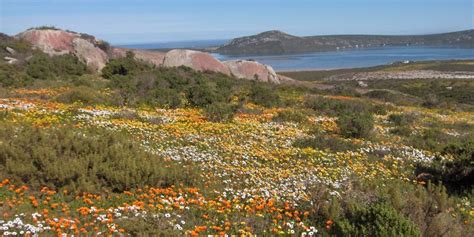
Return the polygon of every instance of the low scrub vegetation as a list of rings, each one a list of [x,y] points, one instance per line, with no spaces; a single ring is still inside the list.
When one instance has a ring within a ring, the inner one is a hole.
[[[118,192],[146,186],[167,187],[181,183],[191,184],[195,181],[192,177],[193,173],[190,168],[183,172],[184,166],[178,166],[169,162],[165,162],[162,158],[151,155],[124,135],[101,130],[75,130],[67,127],[61,128],[36,128],[29,126],[13,127],[3,125],[1,129],[0,146],[0,178],[10,178],[19,183],[24,184],[36,189],[43,187],[48,187],[52,189],[67,190],[77,193],[82,191],[88,192],[111,191]]]
[[[330,91],[241,80],[217,73],[195,71],[189,68],[156,68],[142,61],[135,60],[132,53],[110,61],[100,75],[86,71],[84,63],[70,55],[51,57],[32,51],[24,51],[33,57],[16,65],[0,64],[0,231],[0,235],[13,232],[43,235],[63,234],[85,236],[98,234],[127,235],[197,236],[201,235],[316,236],[472,236],[474,216],[472,203],[474,125],[472,112],[469,108],[470,82],[461,80],[443,81],[376,81],[369,83],[368,93],[360,93],[351,82],[342,82]]]

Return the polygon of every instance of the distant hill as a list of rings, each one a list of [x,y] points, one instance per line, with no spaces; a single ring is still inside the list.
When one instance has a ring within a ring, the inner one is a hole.
[[[381,35],[338,35],[316,36],[298,37],[279,31],[268,31],[256,35],[243,37],[234,39],[229,43],[218,48],[212,51],[219,53],[230,55],[266,55],[328,51],[351,48],[361,48],[387,46],[404,46],[408,45],[429,46],[440,46],[457,47],[474,48],[474,30],[467,30],[458,32],[424,35],[401,35],[397,36]]]

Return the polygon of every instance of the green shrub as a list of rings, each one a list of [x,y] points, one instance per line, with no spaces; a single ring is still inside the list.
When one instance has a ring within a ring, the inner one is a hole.
[[[373,116],[369,113],[352,113],[343,115],[338,118],[337,122],[341,135],[345,137],[352,138],[365,138],[369,137],[374,126],[374,121]]]
[[[2,64],[0,62],[0,87],[18,87],[30,85],[33,80],[32,78],[22,71],[22,68],[16,65]]]
[[[106,190],[119,192],[130,189],[142,187],[146,185],[153,186],[161,186],[165,187],[182,183],[193,186],[196,173],[182,164],[166,162],[161,158],[146,152],[127,135],[95,128],[88,130],[70,127],[52,128],[37,128],[30,126],[11,126],[1,125],[0,130],[0,178],[8,178],[18,182],[26,184],[36,189],[46,186],[51,188],[60,189],[64,188],[75,191],[96,192]]]
[[[251,86],[249,94],[249,98],[252,103],[266,107],[273,107],[279,105],[281,101],[280,98],[276,92],[269,86],[271,85],[262,85],[264,84],[258,82],[254,82]]]
[[[447,186],[450,191],[471,191],[474,186],[474,139],[471,138],[461,143],[455,143],[445,146],[442,151],[442,155],[449,155],[453,156],[453,160],[444,161],[440,159],[436,159],[430,164],[419,164],[417,167],[416,174],[424,173],[428,173],[432,175],[434,180],[442,183]]]
[[[163,108],[178,108],[183,106],[183,102],[184,98],[183,97],[178,91],[174,89],[164,88],[156,88],[150,93],[150,97],[148,101],[149,104],[159,106]]]
[[[226,103],[218,102],[217,103],[213,103],[205,107],[204,112],[206,117],[209,121],[216,122],[227,122],[232,121],[233,118],[237,110],[238,109],[236,105]]]
[[[386,237],[391,236],[395,237],[402,236],[420,236],[419,230],[415,224],[405,217],[396,212],[392,207],[381,204],[373,204],[366,207],[358,206],[353,210],[350,211],[345,219],[336,221],[334,231],[339,236],[375,236]]]
[[[460,200],[457,196],[449,196],[444,186],[429,183],[425,186],[415,185],[411,182],[396,179],[390,180],[372,180],[368,182],[356,179],[352,179],[347,189],[336,198],[329,195],[329,190],[319,184],[308,188],[311,203],[307,208],[310,212],[310,220],[314,223],[319,223],[323,227],[328,219],[333,220],[335,224],[325,230],[322,228],[321,236],[414,236],[418,235],[427,236],[436,236],[436,233],[443,233],[447,236],[470,236],[473,228],[464,223],[466,216],[462,217],[456,207]],[[400,234],[395,232],[411,229],[415,226],[421,233],[411,233]],[[411,228],[396,228],[405,226]]]
[[[372,112],[375,114],[380,115],[385,115],[387,114],[387,110],[391,108],[393,108],[389,105],[375,104],[376,105],[372,106],[371,111]]]
[[[364,102],[356,100],[341,100],[328,98],[321,96],[310,96],[306,97],[304,103],[305,107],[316,111],[322,113],[332,116],[338,116],[351,113],[355,113],[370,112],[373,110],[373,106],[367,102]]]
[[[106,101],[104,97],[97,91],[87,87],[81,86],[69,90],[65,92],[58,95],[55,99],[57,102],[69,104],[78,102],[81,103],[89,105],[96,104],[100,104],[105,102]]]
[[[442,151],[446,144],[449,144],[458,140],[458,138],[451,135],[445,133],[438,128],[432,128],[430,129],[425,129],[421,131],[421,133],[412,136],[408,139],[408,143],[417,148],[438,152]]]
[[[224,101],[224,97],[220,94],[218,92],[217,88],[211,83],[203,80],[199,83],[195,85],[190,87],[187,92],[188,103],[189,102],[191,106],[200,107],[205,107],[212,104],[213,103],[222,102]]]
[[[418,97],[408,95],[401,93],[397,93],[385,90],[373,90],[363,95],[366,97],[392,103],[398,105],[410,106],[417,105],[421,103],[421,99],[417,98]]]
[[[415,113],[402,113],[400,114],[390,114],[388,118],[389,121],[397,126],[409,126],[416,120],[417,116]]]
[[[110,60],[102,70],[102,76],[107,79],[111,79],[112,77],[117,75],[122,76],[134,75],[140,72],[147,71],[151,70],[153,67],[149,64],[142,61],[136,60],[133,52],[128,51],[125,57]]]
[[[296,139],[292,146],[303,148],[310,147],[314,149],[323,150],[328,149],[333,152],[338,152],[351,151],[355,150],[359,147],[350,142],[335,136],[325,135],[321,134],[317,134],[309,138]]]
[[[31,53],[32,49],[32,45],[28,41],[21,39],[4,35],[3,33],[0,33],[0,47],[2,50],[7,48],[5,47],[9,47],[13,49],[18,53],[23,54]]]
[[[358,97],[362,95],[355,89],[349,86],[341,85],[336,85],[334,88],[330,89],[329,88],[329,93],[334,95],[338,95],[347,96]]]
[[[239,82],[221,74],[216,73],[198,72],[185,67],[179,67],[177,68],[159,68],[144,72],[137,72],[132,75],[114,75],[111,79],[109,85],[114,91],[115,99],[119,104],[126,104],[131,106],[138,105],[143,105],[156,106],[168,108],[175,108],[187,105],[203,108],[213,103],[230,101],[230,99],[239,88]]]
[[[405,136],[407,137],[411,135],[412,133],[412,131],[410,127],[406,126],[400,126],[390,129],[390,133],[401,136]]]
[[[299,111],[293,110],[295,109],[289,109],[291,110],[287,110],[279,111],[276,116],[275,116],[271,119],[276,122],[288,122],[303,123],[307,121],[307,116],[303,113]]]
[[[37,53],[29,60],[28,60],[25,66],[25,71],[27,75],[35,79],[47,80],[54,79],[63,79],[67,77],[74,76],[80,76],[84,74],[88,73],[87,65],[82,62],[75,56],[70,54],[61,55],[57,56],[49,56],[43,53]]]

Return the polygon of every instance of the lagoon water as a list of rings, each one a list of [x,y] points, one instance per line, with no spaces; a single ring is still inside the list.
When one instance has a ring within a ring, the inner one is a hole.
[[[458,48],[449,48],[410,46],[404,47],[388,47],[368,48],[350,49],[335,51],[300,54],[267,56],[231,56],[216,54],[212,54],[217,58],[224,61],[226,60],[249,59],[270,65],[277,71],[309,70],[314,69],[319,70],[345,68],[364,67],[374,66],[388,64],[398,61],[402,61],[409,60],[414,61],[437,60],[464,59],[474,59],[474,49]],[[189,41],[132,45],[124,46],[130,48],[149,49],[178,48],[200,48],[223,44],[227,41],[225,40],[209,40],[205,41]]]
[[[474,59],[474,49],[448,48],[420,47],[384,47],[382,48],[372,48],[343,50],[328,52],[323,52],[303,54],[270,56],[252,56],[232,57],[224,55],[214,54],[215,57],[221,60],[250,59],[266,64],[270,65],[277,71],[309,70],[314,69],[319,70],[345,68],[365,67],[389,64],[398,61],[402,61],[409,60],[413,61],[436,60],[465,59]]]

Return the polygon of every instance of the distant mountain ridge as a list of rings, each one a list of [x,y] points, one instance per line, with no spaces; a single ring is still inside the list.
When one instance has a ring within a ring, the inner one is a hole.
[[[474,29],[470,30],[438,34],[422,35],[339,35],[311,36],[301,37],[292,35],[276,30],[264,32],[256,35],[242,37],[233,39],[230,43],[219,47],[213,50],[213,52],[229,55],[272,55],[296,53],[303,53],[323,51],[328,51],[351,48],[362,48],[386,46],[404,46],[408,45],[429,46],[440,46],[457,47],[474,48]]]

